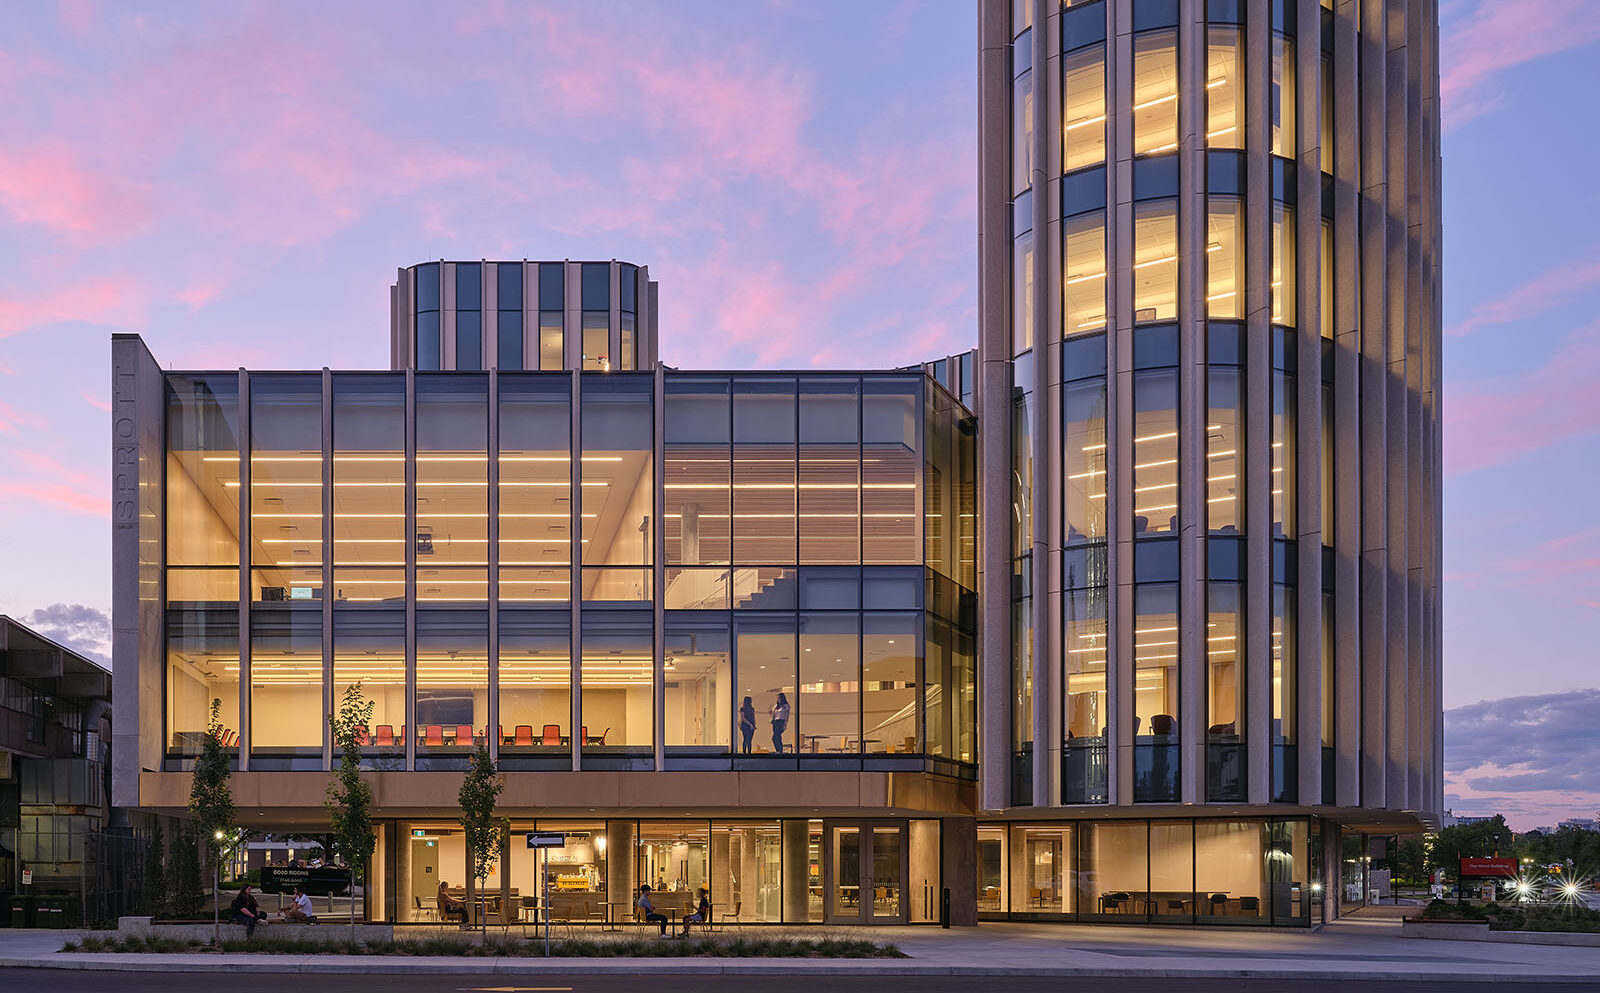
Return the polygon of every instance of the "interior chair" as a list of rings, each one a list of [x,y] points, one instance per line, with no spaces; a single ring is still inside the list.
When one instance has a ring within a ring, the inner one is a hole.
[[[1171,715],[1163,714],[1159,714],[1151,716],[1150,734],[1160,736],[1169,736],[1174,734],[1176,722]]]
[[[516,725],[514,728],[513,744],[520,746],[529,746],[533,745],[533,730],[531,725]]]
[[[458,724],[455,729],[455,744],[459,746],[469,746],[474,744],[474,732],[471,725],[462,725]]]
[[[1187,913],[1188,900],[1179,898],[1169,898],[1166,902],[1166,906],[1168,914],[1182,915]]]
[[[394,733],[392,725],[378,725],[375,729],[375,745],[379,747],[391,747],[395,745]]]
[[[365,727],[355,729],[355,739],[358,746],[365,746],[369,744],[369,734]]]
[[[442,725],[434,724],[426,725],[425,731],[424,746],[444,747],[443,730]]]
[[[434,920],[438,920],[438,915],[437,908],[432,905],[424,905],[419,895],[413,895],[415,915],[418,919],[428,918]]]
[[[1225,915],[1227,898],[1225,894],[1219,893],[1212,893],[1209,898],[1209,910],[1211,915]]]
[[[549,747],[559,747],[561,734],[561,729],[559,725],[553,724],[547,724],[542,727],[542,745]],[[528,729],[531,736],[531,725]]]
[[[1260,916],[1259,898],[1252,896],[1242,896],[1239,900],[1239,908],[1241,914],[1249,914],[1253,916]]]

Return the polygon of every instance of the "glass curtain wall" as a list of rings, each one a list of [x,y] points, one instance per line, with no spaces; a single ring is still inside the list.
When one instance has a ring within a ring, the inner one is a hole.
[[[620,331],[619,335],[620,351],[618,367],[622,372],[638,369],[637,339],[637,292],[638,269],[633,264],[619,264],[619,309]]]
[[[477,371],[483,369],[482,263],[456,263],[454,268],[456,285],[455,369],[463,371]]]
[[[571,616],[568,608],[513,607],[503,602],[499,613],[498,724],[500,768],[509,769],[570,769],[572,750],[571,729]]]
[[[1107,283],[1106,276],[1105,215],[1102,210],[1094,210],[1067,218],[1063,225],[1064,289],[1063,335],[1068,336],[1104,330],[1106,322],[1107,306],[1106,301]]]
[[[1243,418],[1242,370],[1234,366],[1210,365],[1207,371],[1207,416],[1206,467],[1208,532],[1213,535],[1236,536],[1243,531],[1244,513],[1241,482],[1243,461],[1240,444],[1243,434]]]
[[[1063,498],[1065,545],[1063,557],[1063,689],[1064,693],[1062,797],[1064,803],[1103,803],[1108,801],[1108,720],[1106,520],[1107,496],[1107,430],[1106,341],[1098,335],[1066,343],[1063,348]]]
[[[639,602],[653,599],[650,567],[653,563],[653,378],[645,374],[619,374],[608,377],[589,377],[583,384],[581,421],[582,445],[581,479],[582,529],[582,599],[588,602]]]
[[[1214,581],[1207,584],[1208,617],[1207,624],[1207,768],[1206,789],[1209,802],[1243,802],[1245,798],[1245,757],[1243,708],[1246,697],[1246,668],[1244,664],[1244,605],[1240,583]]]
[[[545,371],[566,370],[564,334],[565,266],[561,263],[540,263],[538,270],[538,304],[539,308],[538,369]]]
[[[860,444],[860,383],[856,380],[808,379],[799,399],[799,499],[800,561],[809,564],[857,564],[861,561]]]
[[[524,302],[523,285],[524,265],[520,263],[498,263],[496,269],[497,310],[496,338],[497,351],[496,368],[506,373],[525,369],[523,339],[523,308]]]
[[[416,349],[416,368],[424,372],[441,369],[441,330],[440,313],[441,307],[440,262],[418,265],[415,269]]]
[[[1206,143],[1209,148],[1230,149],[1244,148],[1244,133],[1240,109],[1243,105],[1243,78],[1239,68],[1241,41],[1241,32],[1236,26],[1212,25],[1207,28]]]
[[[733,721],[738,718],[742,730],[748,730],[733,698],[733,660],[729,614],[725,609],[669,611],[666,616],[663,691],[666,753],[674,768],[730,768]]]
[[[251,377],[251,422],[252,590],[257,603],[251,618],[250,714],[252,767],[257,769],[320,768],[324,725],[322,629],[322,533],[323,515],[322,384],[320,375],[260,375]]]
[[[564,604],[570,600],[572,539],[571,430],[571,379],[563,375],[500,375],[498,382],[499,597],[502,606],[528,607]],[[585,521],[593,519],[594,511],[585,511]]]
[[[1208,238],[1206,249],[1207,297],[1207,316],[1213,319],[1239,319],[1243,318],[1244,296],[1241,277],[1246,270],[1243,261],[1243,240],[1241,236],[1242,202],[1238,197],[1212,196],[1208,198]]]
[[[922,382],[902,376],[898,377],[864,377],[861,386],[861,486],[860,503],[861,561],[866,564],[921,564],[920,508],[921,466],[919,435]]]
[[[467,374],[417,378],[416,384],[416,477],[415,510],[416,598],[419,603],[485,604],[488,578],[487,376]]]
[[[333,707],[338,709],[348,688],[358,686],[361,697],[375,706],[364,734],[363,766],[383,770],[401,770],[405,763],[406,707],[405,610],[388,604],[339,604],[335,607],[333,625]]]
[[[1162,154],[1176,151],[1178,147],[1178,72],[1175,30],[1161,30],[1137,33],[1133,40],[1133,96],[1134,154],[1138,156]]]
[[[582,369],[593,371],[612,371],[612,362],[609,341],[610,269],[608,263],[582,263],[580,272]]]
[[[220,702],[223,747],[235,753],[239,744],[239,647],[238,636],[239,556],[240,411],[237,375],[168,376],[166,390],[166,594],[168,605],[166,700],[167,754],[176,758],[193,757],[202,750],[214,700]]]
[[[1136,537],[1155,534],[1176,533],[1178,526],[1178,377],[1175,369],[1138,371],[1134,374],[1133,530]]]
[[[732,530],[733,560],[744,565],[752,586],[741,585],[742,598],[736,598],[736,605],[786,573],[781,567],[797,563],[796,381],[793,377],[741,378],[733,380],[733,525]]]
[[[1179,629],[1178,586],[1166,583],[1143,583],[1135,586],[1134,681],[1133,717],[1135,749],[1134,796],[1135,802],[1177,802],[1179,773]]]
[[[653,616],[648,610],[593,605],[583,611],[580,669],[581,714],[580,735],[585,769],[650,770],[653,766],[654,725]]]
[[[1063,58],[1063,170],[1069,173],[1080,169],[1101,165],[1105,162],[1106,108],[1105,79],[1105,59],[1103,45],[1097,44],[1067,53]]]

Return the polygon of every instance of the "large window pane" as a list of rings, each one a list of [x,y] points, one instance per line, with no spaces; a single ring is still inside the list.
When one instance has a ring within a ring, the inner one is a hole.
[[[319,604],[284,604],[258,606],[252,613],[250,696],[252,766],[263,769],[320,769],[325,722],[321,612]]]
[[[808,754],[858,753],[862,750],[860,706],[862,675],[859,654],[860,619],[855,612],[833,614],[815,613],[800,615],[800,666],[799,739],[802,752]]]
[[[1062,404],[1065,421],[1064,483],[1063,496],[1068,546],[1104,540],[1106,536],[1106,514],[1107,454],[1106,433],[1107,398],[1105,379],[1097,377],[1068,383],[1063,387]]]
[[[1177,315],[1178,226],[1175,202],[1168,200],[1136,203],[1135,209],[1134,256],[1134,318],[1136,322],[1174,320]]]
[[[488,702],[487,613],[481,609],[418,609],[416,616],[416,725],[417,769],[464,769],[469,755],[487,733]]]
[[[1033,155],[1033,109],[1034,89],[1031,71],[1025,71],[1014,80],[1012,94],[1012,193],[1019,193],[1030,187]]]
[[[1207,509],[1208,530],[1215,534],[1237,534],[1242,531],[1243,515],[1240,441],[1242,437],[1242,373],[1238,368],[1213,366],[1207,370],[1207,430],[1206,453]]]
[[[1295,158],[1297,148],[1295,128],[1296,114],[1295,44],[1292,39],[1274,34],[1272,42],[1271,88],[1271,146],[1273,154],[1289,158]]]
[[[1207,799],[1212,802],[1241,802],[1245,799],[1244,782],[1243,708],[1246,690],[1243,660],[1244,642],[1243,605],[1240,584],[1213,582],[1207,585],[1208,611],[1207,636]]]
[[[649,565],[652,561],[653,486],[652,481],[653,385],[649,376],[615,374],[611,377],[587,377],[582,388],[582,494],[583,564],[588,565]]]
[[[675,911],[676,919],[681,920],[695,909],[695,890],[708,886],[710,869],[709,823],[703,820],[675,820],[659,822],[644,821],[639,824],[637,880],[652,887],[651,901],[660,910]]]
[[[697,611],[688,613],[669,613],[666,620],[664,673],[665,743],[669,754],[728,754],[732,740],[731,727],[736,706],[733,699],[730,615],[723,611]]]
[[[921,385],[914,377],[869,377],[863,380],[862,413],[862,491],[861,496],[862,562],[869,564],[921,564],[917,515],[920,457],[918,446],[918,404]]]
[[[1331,221],[1324,219],[1320,226],[1320,282],[1319,291],[1320,331],[1321,337],[1331,340],[1334,336],[1334,283],[1333,230]]]
[[[358,683],[364,699],[374,704],[373,714],[366,730],[365,753],[374,757],[373,766],[383,769],[403,769],[406,713],[405,611],[391,606],[340,605],[334,612],[334,708],[341,706],[347,688]]]
[[[1178,529],[1178,421],[1177,417],[1178,379],[1175,370],[1137,372],[1134,377],[1134,479],[1133,524],[1135,536],[1174,531]]]
[[[1105,216],[1103,212],[1095,211],[1068,218],[1064,224],[1064,300],[1063,335],[1070,335],[1101,330],[1106,325],[1106,277]]]
[[[791,613],[774,615],[735,613],[738,693],[740,700],[737,719],[740,729],[740,754],[795,753],[797,740],[794,709],[797,683],[795,615]]]
[[[711,897],[714,908],[714,919],[776,923],[782,920],[782,833],[780,821],[763,822],[719,822],[712,825],[713,847]]]
[[[1108,728],[1106,590],[1102,585],[1085,589],[1070,589],[1064,592],[1064,690],[1065,698],[1062,803],[1103,803],[1107,801],[1107,732]]]
[[[571,543],[570,378],[563,376],[501,376],[499,380],[499,525],[500,599],[502,604],[561,603],[570,598]]]
[[[607,311],[583,311],[581,318],[582,369],[586,371],[610,371],[611,365],[609,350],[609,316]]]
[[[1195,877],[1201,915],[1213,917],[1262,918],[1265,914],[1264,866],[1266,861],[1262,837],[1263,823],[1258,821],[1231,821],[1201,820],[1195,824]]]
[[[1178,95],[1176,33],[1170,29],[1137,34],[1134,38],[1133,83],[1134,155],[1160,154],[1174,151],[1178,148],[1177,115]]]
[[[1273,588],[1271,713],[1273,754],[1273,801],[1293,802],[1298,799],[1297,780],[1297,717],[1296,604],[1295,587],[1275,583]]]
[[[1271,486],[1273,533],[1276,538],[1292,538],[1296,536],[1296,416],[1297,410],[1296,377],[1293,373],[1274,372],[1272,381],[1271,472]]]
[[[565,369],[563,313],[559,311],[541,311],[539,317],[539,369],[543,371],[559,371]]]
[[[1072,868],[1073,838],[1076,824],[1043,826],[1013,825],[1010,829],[1010,909],[1015,912],[1041,914],[1059,914],[1071,912],[1073,908],[1071,882],[1074,874]]]
[[[252,590],[255,601],[318,600],[322,594],[322,485],[321,376],[312,375],[254,376],[251,381],[251,436]]]
[[[1294,208],[1275,203],[1273,209],[1270,286],[1271,292],[1271,319],[1273,323],[1293,327],[1296,323],[1295,217]]]
[[[1141,584],[1135,590],[1134,669],[1135,801],[1174,801],[1178,800],[1179,636],[1178,587],[1173,584]]]
[[[910,613],[869,613],[863,615],[862,705],[864,750],[868,752],[921,753],[922,749],[918,723],[918,685],[921,655],[919,615]]]
[[[1063,171],[1068,172],[1102,163],[1105,159],[1106,112],[1104,49],[1100,46],[1090,46],[1064,55],[1063,102]]]
[[[743,565],[796,563],[797,518],[796,463],[796,384],[794,379],[750,379],[734,381],[733,423],[733,560]]]
[[[522,312],[503,310],[497,313],[497,355],[496,366],[499,370],[507,372],[521,371],[524,367],[523,344]]]
[[[166,539],[167,601],[197,605],[237,603],[239,591],[239,419],[238,378],[234,376],[167,376]],[[265,521],[252,525],[262,529]]]
[[[800,560],[802,564],[855,564],[860,562],[859,527],[859,404],[857,380],[805,380],[799,401],[800,454],[799,463]]]
[[[570,613],[565,610],[508,609],[503,606],[499,614],[500,635],[498,680],[500,753],[503,760],[534,756],[548,757],[555,768],[569,764],[571,751],[571,678]]]
[[[649,612],[591,609],[583,613],[581,676],[583,750],[586,764],[595,768],[618,767],[603,761],[607,758],[620,758],[624,768],[650,768],[649,754],[654,742],[653,717],[653,669],[652,618]]]
[[[1242,103],[1242,75],[1239,69],[1240,29],[1233,27],[1212,25],[1208,30],[1206,99],[1207,117],[1207,145],[1212,148],[1242,148],[1244,135],[1240,115]]]
[[[1148,888],[1148,829],[1145,821],[1126,822],[1088,822],[1077,825],[1078,852],[1075,871],[1077,913],[1087,915],[1111,915],[1119,917],[1144,913],[1143,898]]]
[[[333,385],[334,582],[336,599],[343,604],[404,600],[406,549],[405,503],[405,411],[404,378],[396,375],[335,375]]]
[[[1244,272],[1241,227],[1242,202],[1236,198],[1212,196],[1208,201],[1208,238],[1206,248],[1207,298],[1207,316],[1214,319],[1238,319],[1243,317],[1244,299],[1241,277]]]
[[[168,755],[192,758],[202,753],[214,701],[220,704],[219,720],[223,728],[223,747],[236,754],[239,745],[240,705],[239,682],[239,616],[237,608],[228,609],[167,611],[166,725]]]
[[[727,564],[731,558],[730,438],[731,434],[730,382],[726,379],[693,379],[671,376],[665,382],[664,455],[665,467],[663,524],[667,563],[676,565]]]
[[[482,376],[419,377],[416,388],[416,598],[424,602],[486,602],[488,554],[487,412],[487,378]]]
[[[1033,298],[1035,257],[1033,232],[1028,230],[1014,239],[1012,257],[1012,337],[1014,354],[1019,354],[1031,348],[1033,343],[1034,311]]]
[[[1150,880],[1145,902],[1149,914],[1156,918],[1192,919],[1196,910],[1194,883],[1194,820],[1158,821],[1150,822],[1149,835],[1150,859]]]

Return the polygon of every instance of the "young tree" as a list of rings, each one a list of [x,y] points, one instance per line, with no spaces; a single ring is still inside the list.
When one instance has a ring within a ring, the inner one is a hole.
[[[372,820],[373,789],[361,776],[361,749],[367,738],[375,703],[364,698],[358,682],[346,688],[343,700],[337,712],[329,715],[333,744],[340,754],[340,760],[326,791],[325,806],[329,815],[335,850],[350,873],[350,913],[351,941],[355,939],[355,884],[358,873],[364,881],[375,846],[375,832]]]
[[[208,731],[204,738],[201,755],[196,760],[188,805],[200,842],[204,845],[209,865],[213,870],[214,931],[220,939],[220,910],[216,905],[220,897],[216,884],[222,854],[237,841],[234,823],[236,813],[229,783],[230,772],[228,758],[221,745],[223,731],[220,719],[221,700],[213,699]]]
[[[475,895],[498,861],[501,847],[509,829],[508,821],[495,817],[495,804],[504,786],[498,777],[486,743],[478,745],[457,797],[462,811],[459,821],[463,828],[464,840],[471,868],[467,897],[469,914],[475,906]]]
[[[192,825],[181,822],[175,826],[170,855],[170,887],[171,903],[174,916],[180,919],[192,919],[199,916],[204,902],[204,893],[199,853],[199,839]]]
[[[147,848],[145,853],[142,904],[144,913],[152,917],[162,916],[166,910],[168,887],[166,872],[166,857],[164,833],[159,819],[154,819],[152,832],[147,839]]]

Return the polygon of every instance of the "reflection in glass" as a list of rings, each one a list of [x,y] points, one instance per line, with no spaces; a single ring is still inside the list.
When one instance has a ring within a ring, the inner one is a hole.
[[[1104,49],[1100,46],[1090,46],[1064,55],[1063,102],[1063,171],[1068,172],[1103,163],[1105,158],[1106,110]]]
[[[1159,30],[1134,35],[1133,87],[1134,134],[1133,145],[1135,155],[1161,154],[1178,149],[1177,115],[1178,93],[1176,44],[1176,31]]]
[[[1135,536],[1176,531],[1178,527],[1178,421],[1177,417],[1178,381],[1176,370],[1154,370],[1134,373],[1134,479],[1133,522]]]
[[[1073,875],[1071,863],[1074,824],[1034,826],[1013,825],[1010,829],[1010,906],[1013,911],[1048,914],[1068,913],[1073,909],[1070,881]]]
[[[1297,700],[1295,587],[1275,583],[1273,587],[1271,708],[1273,755],[1273,799],[1277,802],[1294,802],[1297,798]]]
[[[1106,522],[1107,445],[1106,438],[1107,397],[1106,381],[1102,376],[1064,384],[1062,395],[1064,426],[1064,476],[1063,497],[1068,546],[1106,539]]]
[[[1270,286],[1271,290],[1271,319],[1273,323],[1292,327],[1296,325],[1295,230],[1295,208],[1276,202],[1273,207]]]
[[[1143,898],[1148,888],[1148,833],[1145,821],[1127,822],[1086,822],[1076,826],[1078,850],[1074,875],[1077,913],[1088,915],[1106,915],[1118,917],[1143,914],[1146,910]]]
[[[1296,487],[1295,440],[1297,407],[1295,377],[1292,373],[1274,372],[1272,381],[1271,468],[1271,485],[1273,533],[1276,538],[1296,537]]]
[[[1099,210],[1069,217],[1064,223],[1064,300],[1063,335],[1069,335],[1100,330],[1106,325],[1106,281],[1105,214]]]
[[[1242,105],[1242,75],[1239,70],[1240,30],[1236,27],[1213,25],[1208,28],[1206,99],[1207,124],[1206,143],[1209,148],[1242,148],[1244,144],[1239,109]]]
[[[1178,261],[1176,204],[1171,200],[1136,202],[1134,213],[1134,322],[1143,322],[1175,319],[1177,315],[1177,279]]]
[[[1240,278],[1243,268],[1243,241],[1241,237],[1242,202],[1238,198],[1212,196],[1208,200],[1208,236],[1206,250],[1207,296],[1207,316],[1214,319],[1240,319],[1243,315],[1244,299]]]
[[[1175,584],[1139,584],[1135,590],[1134,671],[1135,801],[1176,801],[1179,764],[1178,744],[1179,638],[1178,589]]]
[[[1012,337],[1014,354],[1019,354],[1031,348],[1033,343],[1034,307],[1033,293],[1035,256],[1033,234],[1031,230],[1015,237],[1012,255]]]
[[[1019,193],[1027,189],[1031,183],[1034,127],[1033,120],[1033,83],[1031,71],[1025,71],[1013,80],[1012,99],[1012,181],[1013,193]]]
[[[1243,706],[1245,695],[1243,602],[1240,585],[1236,583],[1212,582],[1207,585],[1208,612],[1207,631],[1207,799],[1212,802],[1241,802],[1245,799],[1244,784]]]
[[[539,369],[546,371],[559,371],[565,368],[563,314],[559,311],[542,311],[539,316]]]
[[[1296,157],[1296,143],[1295,42],[1285,36],[1274,34],[1272,42],[1271,88],[1271,148],[1273,154],[1289,158]]]
[[[1085,589],[1068,589],[1062,594],[1065,607],[1064,651],[1065,707],[1063,718],[1066,742],[1063,758],[1063,803],[1103,803],[1107,801],[1107,734],[1109,717],[1107,683],[1106,587],[1096,586]]]
[[[1240,449],[1242,434],[1242,384],[1241,369],[1213,365],[1207,369],[1207,419],[1206,466],[1208,531],[1214,534],[1239,534],[1243,529],[1244,518],[1240,484],[1242,460]]]
[[[1194,820],[1153,820],[1149,826],[1149,882],[1145,898],[1146,910],[1154,918],[1170,918],[1191,919],[1196,911],[1196,895],[1193,890],[1194,870]]]

